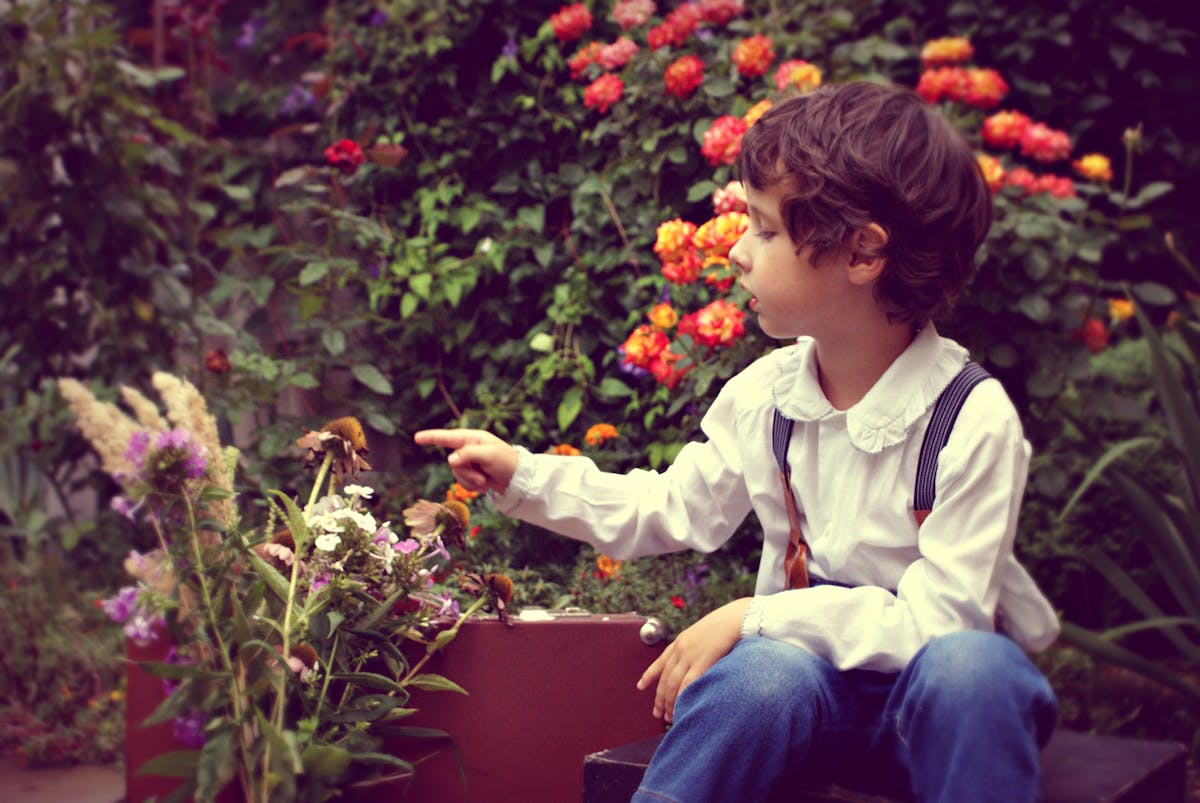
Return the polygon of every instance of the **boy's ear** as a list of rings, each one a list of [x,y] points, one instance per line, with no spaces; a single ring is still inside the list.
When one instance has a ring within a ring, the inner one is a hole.
[[[876,223],[872,222],[854,231],[849,238],[848,247],[849,253],[848,274],[852,283],[862,285],[869,284],[878,278],[886,263],[885,254],[888,236],[885,230]]]

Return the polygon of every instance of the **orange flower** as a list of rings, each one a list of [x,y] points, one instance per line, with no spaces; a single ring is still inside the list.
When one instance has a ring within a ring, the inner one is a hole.
[[[573,79],[578,79],[589,65],[598,61],[603,46],[598,42],[591,42],[580,47],[567,63]]]
[[[1108,310],[1110,319],[1115,323],[1123,322],[1133,317],[1134,313],[1134,304],[1131,299],[1123,298],[1112,298],[1108,300]]]
[[[1028,116],[1022,113],[1014,111],[1001,111],[991,115],[984,120],[981,135],[985,142],[994,147],[1007,149],[1016,146],[1032,122]]]
[[[684,254],[677,260],[663,263],[661,272],[668,281],[677,284],[690,284],[698,279],[703,266],[700,256],[693,251]]]
[[[1081,342],[1094,354],[1104,350],[1109,342],[1109,332],[1103,321],[1089,316],[1080,328],[1075,330],[1072,335],[1075,340]]]
[[[618,576],[620,572],[621,562],[604,555],[599,555],[596,560],[596,575],[601,579],[605,579]]]
[[[603,114],[622,97],[625,83],[617,76],[609,72],[595,79],[584,91],[584,106],[588,108],[595,108],[599,113]]]
[[[1107,156],[1097,153],[1091,153],[1083,156],[1072,163],[1076,171],[1085,178],[1094,181],[1099,181],[1105,183],[1111,183],[1113,176],[1111,162]]]
[[[696,55],[686,55],[677,59],[667,67],[664,73],[664,79],[666,87],[666,94],[681,98],[689,96],[703,81],[704,62]]]
[[[446,492],[446,501],[455,500],[461,502],[468,502],[476,498],[481,494],[477,491],[470,491],[457,482],[454,482],[450,488]]]
[[[581,454],[581,451],[577,448],[568,444],[557,444],[549,449],[548,452],[550,454],[566,456],[577,456]]]
[[[758,119],[772,107],[772,102],[768,99],[764,99],[756,104],[748,110],[742,119],[746,126],[748,128],[758,121]]]
[[[957,99],[970,105],[986,109],[994,108],[1009,91],[1009,87],[997,70],[987,68],[983,69],[971,68],[966,71],[967,81],[965,91],[962,97]]]
[[[678,218],[660,223],[656,231],[656,241],[653,250],[664,263],[677,261],[692,250],[692,238],[696,231],[696,225]]]
[[[590,427],[585,434],[584,441],[589,445],[594,446],[598,446],[602,444],[606,441],[618,437],[618,431],[612,424],[604,423],[600,423]]]
[[[681,360],[682,356],[664,348],[651,362],[648,367],[649,371],[659,383],[670,389],[674,388],[682,377],[691,369],[690,365],[682,369],[676,368],[676,364]]]
[[[998,191],[1004,185],[1005,171],[1000,160],[990,155],[980,153],[976,157],[984,176],[986,182],[990,191],[994,193]]]
[[[772,40],[764,35],[758,34],[738,41],[732,54],[732,59],[739,73],[748,78],[758,77],[764,75],[775,57],[772,47]]]
[[[927,41],[920,54],[922,61],[926,67],[944,64],[960,63],[969,61],[974,55],[973,48],[968,39],[964,37],[943,37]]]
[[[743,212],[727,212],[709,220],[698,228],[692,238],[694,246],[704,252],[706,259],[719,258],[727,258],[731,249],[749,228],[749,216]]]
[[[789,88],[793,88],[803,92],[811,91],[821,86],[822,80],[822,73],[815,65],[800,59],[792,59],[779,65],[774,77],[777,90],[781,92]]]
[[[571,5],[564,5],[549,18],[549,23],[555,35],[561,42],[565,42],[580,38],[583,34],[593,24],[593,18],[587,7],[582,3],[575,3]]]
[[[1053,129],[1043,123],[1031,123],[1021,135],[1020,144],[1022,154],[1043,162],[1052,162],[1067,158],[1071,148],[1071,143],[1067,134],[1063,131]]]
[[[648,313],[648,319],[657,327],[664,330],[670,329],[675,326],[679,318],[677,311],[667,302],[663,302],[654,306]]]
[[[669,345],[669,341],[666,335],[660,330],[649,325],[643,324],[634,329],[620,349],[622,353],[626,364],[645,369],[649,369],[651,364]]]
[[[926,70],[921,74],[915,92],[928,103],[934,103],[944,99],[959,99],[965,95],[968,79],[966,71],[960,67],[941,67]]]
[[[717,299],[699,310],[686,316],[679,323],[679,333],[692,335],[699,344],[710,347],[728,346],[744,335],[744,312],[725,299]]]

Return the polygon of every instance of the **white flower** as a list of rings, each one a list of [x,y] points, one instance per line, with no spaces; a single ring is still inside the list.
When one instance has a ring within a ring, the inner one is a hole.
[[[364,513],[348,509],[345,509],[334,512],[333,516],[342,521],[349,520],[359,529],[371,533],[375,533],[378,527],[373,515],[369,513]]]
[[[372,498],[374,491],[371,487],[355,484],[351,484],[344,487],[343,491],[346,496],[357,497],[364,499],[368,499]]]
[[[330,513],[326,512],[313,517],[309,523],[310,529],[321,530],[327,533],[340,533],[344,531],[344,527],[340,521],[340,516],[336,513]]]
[[[340,544],[341,540],[340,536],[334,533],[327,532],[319,536],[315,539],[315,547],[320,550],[330,552],[334,550]]]

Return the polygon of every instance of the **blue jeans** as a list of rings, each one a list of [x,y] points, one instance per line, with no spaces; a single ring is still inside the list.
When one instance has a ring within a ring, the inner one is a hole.
[[[731,801],[761,801],[800,778],[870,779],[879,790],[910,789],[919,801],[1034,802],[1039,790],[1038,751],[1053,731],[1058,705],[1047,681],[1013,642],[1000,635],[968,631],[933,639],[900,674],[855,670],[840,673],[828,662],[794,646],[764,638],[745,638],[677,697],[673,724],[656,751],[633,802],[640,803]]]

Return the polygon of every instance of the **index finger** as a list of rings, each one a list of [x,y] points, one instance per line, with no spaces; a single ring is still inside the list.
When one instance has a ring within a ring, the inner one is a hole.
[[[469,444],[479,442],[482,432],[476,430],[460,429],[431,429],[416,432],[413,437],[415,442],[420,445],[440,446],[452,449],[457,449]]]

